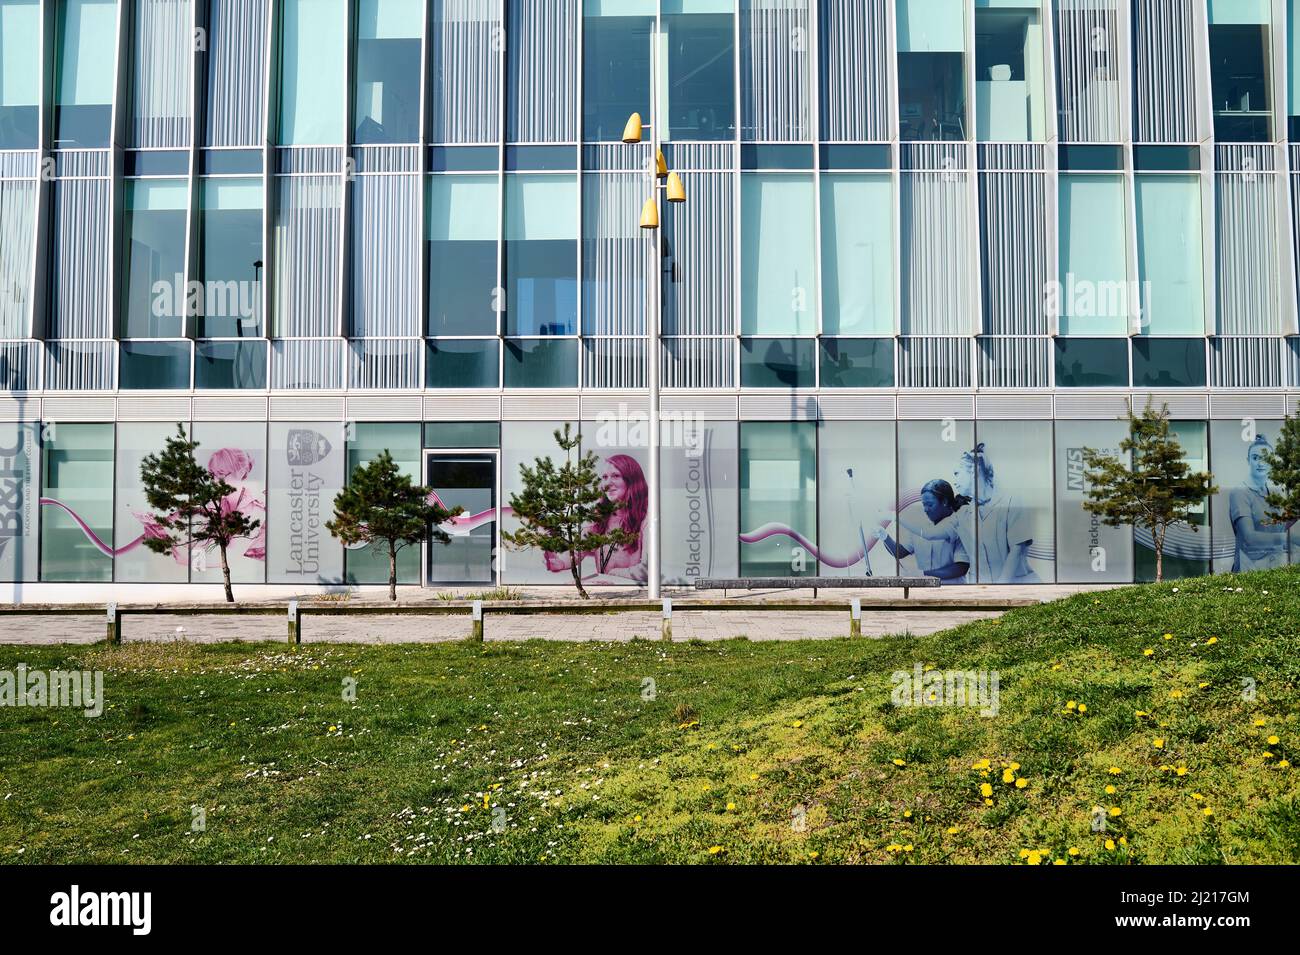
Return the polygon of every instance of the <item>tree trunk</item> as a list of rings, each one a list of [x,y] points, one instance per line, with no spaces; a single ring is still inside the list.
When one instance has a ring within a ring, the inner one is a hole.
[[[584,600],[590,598],[584,587],[581,579],[580,568],[580,560],[577,554],[571,552],[571,572],[576,587],[580,595]]]
[[[1156,583],[1162,582],[1162,566],[1164,534],[1155,534],[1153,537],[1155,553],[1156,567]]]
[[[396,551],[390,547],[389,578],[389,595],[390,601],[396,601],[396,586],[397,576]]]
[[[229,564],[228,563],[226,545],[224,542],[219,542],[219,548],[223,578],[225,598],[228,603],[234,603]]]

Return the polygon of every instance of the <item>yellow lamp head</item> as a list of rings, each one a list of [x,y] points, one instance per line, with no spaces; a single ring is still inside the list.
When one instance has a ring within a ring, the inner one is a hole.
[[[634,112],[627,121],[622,139],[623,143],[628,144],[640,143],[642,140],[642,134],[643,124],[640,112]]]
[[[668,174],[666,188],[667,198],[669,202],[678,203],[686,202],[686,196],[682,180],[676,172]]]
[[[665,158],[661,149],[657,154],[656,165],[656,174],[658,179],[665,179],[669,175]]]
[[[654,198],[652,197],[647,199],[643,207],[640,222],[640,228],[650,230],[659,228],[659,217],[657,204]]]

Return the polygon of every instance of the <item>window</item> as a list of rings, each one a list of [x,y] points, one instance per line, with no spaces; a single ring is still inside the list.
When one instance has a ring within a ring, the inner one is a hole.
[[[796,576],[817,574],[817,422],[742,422],[740,426],[740,515],[742,576]],[[811,553],[804,542],[812,545]]]
[[[662,4],[662,28],[666,35],[660,39],[659,48],[666,48],[667,140],[732,140],[735,135],[735,69],[733,0],[665,0]]]
[[[897,0],[899,117],[901,139],[906,140],[935,141],[964,140],[968,138],[968,122],[966,105],[965,50],[966,18],[963,0]]]
[[[114,0],[66,0],[58,4],[57,63],[55,77],[55,148],[107,148],[111,140],[112,105],[116,83],[117,6]]]
[[[574,339],[523,339],[505,341],[504,367],[505,375],[504,385],[508,388],[572,388],[578,384],[578,341]]]
[[[423,26],[423,8],[419,0],[358,0],[356,34],[354,110],[354,142],[361,144],[388,143],[414,143],[419,141],[420,75]]]
[[[199,337],[210,338],[256,337],[262,335],[263,221],[263,188],[261,179],[202,179],[199,235],[199,268],[204,290],[203,311],[196,318]]]
[[[200,342],[196,345],[194,376],[194,388],[218,390],[239,389],[266,389],[267,355],[267,342],[263,340]]]
[[[496,303],[499,188],[497,177],[461,174],[431,176],[429,183],[428,216],[429,306],[428,331],[429,335],[493,335],[497,333]]]
[[[346,14],[343,0],[283,0],[282,10],[280,64],[280,109],[279,142],[283,145],[342,145],[345,141],[345,107],[344,70],[322,68],[322,64],[344,62],[346,53]]]
[[[470,389],[498,387],[500,344],[497,339],[478,339],[462,340],[441,339],[428,342],[426,361],[426,387],[433,389]]]
[[[1004,2],[993,4],[986,0],[979,0],[975,13],[976,123],[978,141],[1011,142],[1042,141],[1045,135],[1042,31],[1039,6],[1033,2],[1012,6]]]
[[[1111,420],[1090,421],[1059,419],[1055,423],[1056,515],[1056,557],[1058,581],[1062,583],[1105,583],[1128,582],[1132,580],[1133,548],[1133,532],[1130,526],[1109,527],[1081,507],[1087,496],[1083,450],[1091,447],[1105,454],[1121,457],[1119,446],[1128,433],[1128,422]]]
[[[180,337],[184,329],[186,228],[189,188],[184,180],[131,180],[126,183],[125,211],[123,219],[124,251],[123,314],[123,338],[147,338]]]
[[[113,538],[114,424],[61,424],[49,433],[43,443],[42,496],[52,502],[41,509],[41,580],[46,581],[111,581],[113,559],[104,551]]]
[[[578,242],[576,176],[529,174],[506,175],[505,202],[505,228],[506,326],[508,335],[571,335],[576,334]]]
[[[637,111],[648,123],[650,106],[650,40],[654,27],[656,0],[626,0],[616,3],[605,0],[585,0],[583,30],[583,138],[587,141],[619,142],[629,115]]]
[[[424,483],[422,472],[422,431],[420,423],[389,423],[357,422],[348,440],[346,473],[349,484],[356,468],[367,464],[386,451],[390,453],[400,472],[408,477],[417,485]],[[389,579],[389,556],[386,542],[373,542],[365,547],[345,549],[346,582],[357,584],[386,584]],[[417,544],[403,547],[397,552],[397,579],[399,584],[419,584],[421,547]],[[435,541],[430,546],[439,546]]]
[[[741,340],[741,386],[745,388],[811,388],[815,386],[815,340],[811,338],[746,338]]]
[[[1140,337],[1133,339],[1133,379],[1135,387],[1205,387],[1207,380],[1206,365],[1205,338],[1152,338]]]
[[[1209,46],[1211,90],[1215,137],[1220,142],[1269,142],[1272,138],[1271,55],[1270,4],[1265,0],[1209,0]]]
[[[124,390],[190,390],[190,343],[183,341],[123,341],[120,346],[119,359],[119,389]]]
[[[1143,331],[1150,334],[1203,334],[1205,330],[1200,185],[1198,175],[1135,175],[1139,275],[1143,302]]]
[[[894,361],[894,340],[890,338],[822,338],[820,354],[820,383],[822,388],[892,388],[895,384]]]
[[[1056,388],[1127,387],[1129,383],[1128,338],[1057,338],[1055,342]]]
[[[814,263],[814,189],[812,177],[800,174],[755,173],[742,175],[741,204],[742,251],[741,334],[758,335],[815,335],[817,291]]]
[[[38,122],[41,76],[39,57],[42,44],[41,5],[38,0],[0,0],[0,149],[36,149],[39,143]]]
[[[167,439],[176,436],[176,425],[172,423],[122,423],[117,424],[115,457],[116,475],[114,501],[114,547],[119,551],[114,562],[114,578],[116,582],[145,583],[188,582],[190,555],[187,547],[180,548],[173,554],[157,554],[142,543],[129,546],[149,531],[154,519],[141,479],[141,467],[144,457],[161,451]],[[200,448],[200,460],[207,460],[208,449]],[[196,558],[202,550],[195,548]]]
[[[895,320],[894,307],[893,193],[890,175],[827,174],[821,180],[821,242],[823,297],[823,330],[826,334],[847,335],[892,334]]]
[[[1127,261],[1127,221],[1124,179],[1117,175],[1063,175],[1059,179],[1059,298],[1055,306],[1062,334],[1126,334],[1130,294]]]
[[[896,506],[895,425],[893,421],[820,421],[818,427],[818,485],[820,574],[831,576],[895,575],[897,569],[895,552],[885,543],[882,524],[885,515],[892,517]]]

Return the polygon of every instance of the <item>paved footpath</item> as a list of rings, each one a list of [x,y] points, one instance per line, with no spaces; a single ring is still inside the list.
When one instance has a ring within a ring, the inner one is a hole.
[[[674,640],[717,640],[743,636],[753,640],[815,639],[848,636],[848,612],[822,611],[675,611],[673,618]],[[489,614],[486,618],[485,639],[495,641],[546,639],[573,641],[659,639],[661,614],[644,611],[628,611],[615,614]],[[441,642],[470,636],[470,615],[307,615],[303,619],[303,642],[400,643]],[[286,641],[286,621],[282,615],[128,615],[123,618],[124,641]],[[105,626],[102,614],[70,615],[7,614],[0,617],[0,644],[33,645],[95,642],[104,638]],[[930,610],[900,611],[863,609],[863,636],[924,635],[972,620],[999,616],[999,611],[970,611]]]

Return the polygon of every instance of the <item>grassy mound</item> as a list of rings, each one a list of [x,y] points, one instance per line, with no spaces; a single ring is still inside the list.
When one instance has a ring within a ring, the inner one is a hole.
[[[1300,575],[1279,570],[1086,594],[922,638],[785,643],[473,644],[392,647],[128,645],[124,647],[0,647],[0,669],[103,669],[107,707],[98,719],[68,709],[0,708],[0,862],[602,861],[615,862],[1135,863],[1300,862],[1300,800],[1293,763],[1300,759]],[[911,673],[923,669],[997,672],[997,715],[981,715],[981,706],[894,705],[895,673]]]

